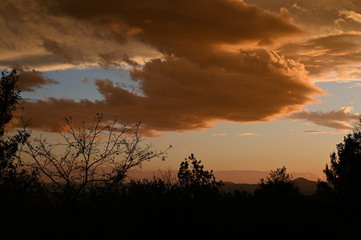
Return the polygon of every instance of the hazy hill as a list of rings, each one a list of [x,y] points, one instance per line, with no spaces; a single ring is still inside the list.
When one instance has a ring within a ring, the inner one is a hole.
[[[257,187],[257,184],[251,184],[239,183],[227,182],[223,182],[222,190],[226,192],[230,192],[239,191],[241,192],[244,191],[252,193]]]
[[[217,180],[222,180],[223,182],[244,183],[251,184],[255,184],[259,183],[261,178],[265,178],[269,175],[270,171],[252,170],[218,170],[213,172]],[[296,179],[301,177],[312,181],[316,181],[319,177],[312,173],[308,172],[290,172],[290,175],[291,173],[293,179]]]
[[[303,194],[307,195],[315,193],[317,188],[317,181],[312,181],[301,177],[293,180],[294,183],[299,186],[299,187]]]
[[[308,195],[312,194],[316,192],[317,185],[317,181],[313,181],[306,179],[302,177],[300,177],[293,180],[293,182],[299,187],[301,191],[304,195]],[[259,185],[255,184],[233,183],[234,182],[232,182],[224,182],[223,190],[232,192],[236,190],[241,191],[253,192],[257,187]]]

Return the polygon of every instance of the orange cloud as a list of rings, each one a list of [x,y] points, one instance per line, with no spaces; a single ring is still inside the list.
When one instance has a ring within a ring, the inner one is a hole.
[[[350,10],[340,10],[339,13],[340,15],[345,17],[346,18],[351,19],[357,22],[361,23],[361,14]]]
[[[360,79],[359,67],[361,55],[361,32],[348,32],[346,33],[339,33],[310,39],[302,43],[291,43],[286,45],[279,49],[279,52],[289,58],[294,59],[304,64],[307,70],[316,77],[319,76],[325,78],[325,75],[335,75],[339,78],[346,80]]]
[[[283,38],[302,32],[299,28],[292,24],[282,15],[263,11],[256,7],[242,2],[222,0],[207,1],[203,0],[196,1],[190,0],[173,1],[159,0],[155,2],[146,0],[137,1],[115,0],[105,0],[100,7],[98,3],[85,0],[60,0],[58,1],[44,1],[44,4],[52,14],[71,17],[96,24],[108,23],[109,21],[125,26],[125,31],[134,33],[142,41],[147,43],[165,53],[183,56],[204,48],[209,49],[212,45],[220,43],[239,43],[245,41],[258,41]]]
[[[39,65],[66,63],[74,65],[99,64],[105,67],[122,63],[127,63],[134,81],[139,83],[139,95],[131,93],[107,80],[96,80],[95,84],[105,100],[93,101],[83,100],[79,102],[73,100],[49,98],[45,101],[26,102],[25,107],[26,118],[31,118],[33,127],[54,131],[60,129],[64,116],[69,115],[88,122],[96,112],[100,112],[110,119],[117,119],[126,124],[142,121],[147,131],[180,131],[209,128],[216,121],[235,121],[242,122],[265,121],[287,115],[299,110],[306,104],[313,102],[314,96],[323,93],[309,79],[303,64],[286,58],[269,49],[285,39],[296,37],[304,32],[292,23],[292,19],[285,9],[278,13],[272,13],[241,1],[221,0],[183,0],[171,1],[165,0],[149,1],[105,0],[101,2],[84,0],[34,0],[32,7],[38,6],[37,11],[31,12],[20,4],[7,4],[19,9],[17,16],[22,19],[26,18],[33,19],[33,24],[22,30],[29,35],[29,40],[22,42],[20,33],[13,33],[6,27],[7,32],[16,43],[16,50],[21,46],[31,46],[36,54],[25,57],[21,55],[10,59],[0,60],[0,64],[5,64],[15,59],[20,62],[25,60],[28,65],[33,59]],[[135,57],[149,57],[140,64]],[[232,46],[228,51],[220,46]],[[19,22],[15,21],[10,23],[17,27]],[[145,49],[142,56],[139,49]],[[38,21],[40,16],[44,21]],[[48,25],[40,24],[45,21]]]
[[[253,136],[257,134],[254,133],[240,133],[236,135],[240,136]]]
[[[255,6],[238,1],[222,0],[205,1],[179,0],[170,2],[166,0],[148,1],[106,0],[101,3],[84,0],[32,0],[28,1],[20,0],[5,0],[0,7],[0,27],[6,38],[0,39],[0,49],[4,55],[0,59],[0,65],[6,66],[15,62],[35,69],[46,68],[64,67],[64,61],[70,64],[66,67],[103,63],[101,57],[110,54],[116,58],[120,58],[125,54],[132,59],[148,59],[160,56],[159,52],[169,54],[174,54],[184,57],[196,56],[210,50],[215,46],[226,44],[243,44],[247,42],[259,43],[263,46],[272,45],[280,39],[293,37],[303,32],[289,21],[291,20],[283,14],[272,13],[261,10]]]
[[[361,4],[356,0],[335,1],[323,0],[314,1],[306,0],[298,0],[297,2],[290,0],[279,0],[275,1],[263,0],[244,0],[248,3],[253,4],[262,9],[272,12],[277,12],[284,11],[293,19],[295,24],[300,27],[306,32],[305,37],[300,43],[299,40],[280,47],[277,52],[289,58],[295,59],[305,65],[307,70],[310,72],[314,81],[338,81],[343,80],[348,81],[361,79],[359,70],[361,49],[360,40]]]
[[[2,34],[5,38],[0,38],[0,67],[8,68],[15,63],[20,64],[27,68],[40,70],[44,71],[68,68],[79,66],[81,67],[98,65],[103,62],[99,54],[111,54],[120,59],[125,54],[141,63],[149,59],[160,56],[159,52],[153,48],[142,43],[138,40],[126,35],[127,28],[118,21],[113,21],[102,18],[95,22],[80,21],[72,17],[55,15],[48,12],[44,3],[40,0],[3,0],[0,6],[0,27]],[[51,4],[50,1],[46,1],[46,4]]]
[[[337,110],[333,110],[328,112],[324,112],[316,111],[317,112],[301,111],[290,115],[290,118],[295,119],[302,119],[310,121],[312,124],[317,125],[323,126],[340,130],[352,130],[353,126],[348,123],[351,121],[355,121],[359,119],[360,115],[355,113],[351,113],[349,107],[344,107]],[[319,133],[319,131],[313,131],[310,133]]]
[[[322,131],[312,130],[310,131],[305,131],[306,133],[311,134],[345,134],[347,131],[348,130],[344,131],[346,130],[331,131]]]
[[[243,0],[246,2],[257,6],[262,9],[273,12],[278,12],[282,9],[287,9],[289,15],[293,18],[296,23],[308,32],[311,32],[317,35],[320,34],[330,33],[336,30],[348,31],[353,30],[357,31],[359,28],[358,22],[351,18],[357,18],[356,12],[361,12],[361,6],[357,0],[345,0],[341,1],[319,0],[315,1],[305,0],[279,0],[275,1],[263,0]],[[339,24],[340,19],[344,20],[344,18],[350,19]]]
[[[46,101],[28,102],[25,106],[25,113],[27,117],[33,119],[34,127],[43,127],[53,130],[57,129],[65,114],[87,119],[97,112],[101,112],[111,119],[117,119],[126,124],[130,124],[139,121],[143,122],[145,128],[149,130],[166,131],[180,131],[209,128],[214,121],[223,120],[244,122],[257,121],[267,121],[300,110],[304,105],[313,101],[313,96],[323,92],[311,84],[307,77],[306,72],[300,64],[283,58],[271,51],[263,50],[236,53],[227,53],[210,56],[199,64],[188,60],[184,58],[168,57],[162,60],[156,59],[146,64],[143,69],[134,69],[131,74],[133,79],[141,84],[142,95],[136,95],[116,86],[109,80],[97,80],[96,84],[100,93],[104,96],[104,100],[95,102],[85,101],[79,102],[50,98]],[[47,112],[45,116],[40,112]]]
[[[44,85],[53,84],[57,84],[60,83],[52,79],[44,77],[42,73],[38,71],[33,70],[31,71],[25,71],[21,68],[16,68],[19,72],[19,79],[17,85],[21,91],[35,91],[35,88],[40,88]]]
[[[76,63],[83,62],[81,54],[78,49],[70,49],[64,44],[60,43],[57,41],[49,39],[45,39],[43,42],[43,46],[45,50],[52,54],[54,56],[59,57],[59,61],[63,61],[67,63],[78,64]]]

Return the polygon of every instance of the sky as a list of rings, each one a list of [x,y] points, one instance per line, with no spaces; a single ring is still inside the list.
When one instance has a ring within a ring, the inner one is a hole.
[[[323,171],[330,155],[346,134],[351,132],[361,110],[361,2],[356,0],[280,0],[276,1],[262,0],[150,0],[129,1],[121,0],[3,0],[0,9],[0,69],[18,69],[20,78],[18,86],[22,90],[24,119],[30,119],[33,134],[42,134],[54,140],[64,125],[64,116],[90,123],[95,113],[103,113],[106,119],[119,121],[124,124],[142,123],[142,134],[145,142],[160,150],[172,145],[166,161],[154,160],[143,165],[143,170],[178,169],[181,161],[192,153],[209,169],[220,171],[252,170],[267,171],[285,166],[288,172],[303,173],[316,179],[323,176]]]

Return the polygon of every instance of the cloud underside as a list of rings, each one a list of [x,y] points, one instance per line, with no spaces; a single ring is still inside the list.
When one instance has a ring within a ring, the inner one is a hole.
[[[181,131],[211,127],[214,121],[223,120],[245,122],[266,121],[296,112],[305,105],[311,103],[316,95],[322,94],[321,90],[312,83],[303,64],[282,56],[269,49],[284,41],[303,35],[302,29],[292,23],[289,15],[264,11],[255,6],[239,1],[216,0],[212,1],[196,1],[190,0],[176,1],[158,0],[156,4],[147,0],[136,1],[106,0],[101,3],[91,1],[79,0],[46,1],[33,0],[27,9],[19,1],[5,1],[0,12],[9,20],[0,22],[9,38],[0,38],[0,47],[6,50],[4,56],[0,60],[0,64],[5,65],[15,61],[23,66],[45,68],[51,65],[90,66],[99,64],[105,67],[126,63],[131,69],[131,78],[140,85],[138,93],[131,93],[105,79],[97,79],[95,84],[105,99],[93,102],[88,100],[77,101],[51,98],[41,101],[25,102],[25,117],[32,120],[32,127],[54,131],[60,130],[64,116],[69,115],[82,120],[90,121],[94,113],[100,112],[110,119],[116,119],[128,125],[141,120],[146,131]]]

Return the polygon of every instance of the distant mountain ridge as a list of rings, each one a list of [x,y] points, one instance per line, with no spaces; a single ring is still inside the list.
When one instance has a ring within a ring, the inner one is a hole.
[[[310,195],[316,193],[317,186],[318,182],[316,181],[312,181],[302,177],[298,177],[300,178],[293,179],[292,182],[300,188],[301,192],[305,195]],[[242,183],[224,182],[224,184],[222,187],[223,190],[228,192],[232,192],[236,190],[240,191],[244,191],[252,193],[258,186],[258,184],[248,184]]]
[[[215,170],[213,172],[217,180],[221,180],[224,182],[230,182],[244,184],[255,184],[259,183],[261,178],[265,178],[269,175],[270,171],[252,170]],[[170,175],[171,177],[176,178],[178,170],[160,170],[156,171],[146,170],[147,171],[141,170],[135,170],[128,173],[129,178],[140,179],[146,178],[151,179],[155,176],[161,178],[166,175]],[[313,181],[317,181],[319,177],[313,173],[307,172],[289,172],[293,179],[302,178]]]
[[[252,192],[256,189],[261,178],[265,178],[269,175],[269,171],[245,170],[224,170],[220,171],[213,171],[217,181],[222,180],[223,184],[224,182],[223,190],[228,191],[232,191],[236,190],[243,191]],[[314,174],[310,173],[296,173],[290,172],[293,178],[293,182],[298,186],[303,194],[307,195],[315,193],[317,188],[317,181],[318,177]],[[132,179],[153,179],[153,177],[166,178],[176,180],[177,170],[155,171],[131,171],[128,176]]]
[[[235,170],[226,170],[222,171],[213,171],[217,181],[222,180],[223,184],[222,188],[224,191],[228,191],[232,192],[235,190],[250,192],[252,192],[256,189],[261,178],[265,178],[269,175],[269,171]],[[317,185],[317,176],[311,173],[291,173],[292,177],[294,183],[299,187],[301,191],[304,195],[308,195],[316,193]],[[158,177],[164,179],[166,178],[175,180],[177,175],[178,171],[174,170],[158,171],[137,171],[133,171],[128,174],[131,179],[153,179],[153,177]],[[314,179],[316,180],[309,180]]]
[[[218,170],[213,172],[217,180],[221,180],[224,182],[245,183],[248,184],[255,184],[259,183],[261,178],[265,178],[269,175],[270,171],[254,170]],[[293,179],[300,178],[302,178],[313,181],[317,181],[320,177],[312,173],[308,172],[289,172]]]
[[[303,194],[308,195],[316,193],[318,181],[312,181],[302,177],[300,177],[293,180],[293,181],[300,189]]]

